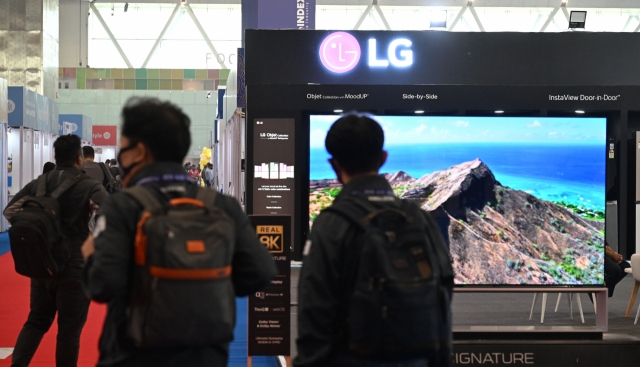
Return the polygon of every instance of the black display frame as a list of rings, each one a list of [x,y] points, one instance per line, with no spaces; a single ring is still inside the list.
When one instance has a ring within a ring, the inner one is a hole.
[[[504,110],[504,116],[526,116],[555,117],[578,116],[607,117],[607,140],[616,144],[614,164],[607,161],[607,200],[618,200],[618,208],[620,253],[627,259],[635,252],[635,173],[635,158],[632,132],[640,129],[640,73],[631,66],[631,60],[640,55],[640,35],[613,33],[552,34],[500,33],[415,32],[349,31],[360,39],[370,36],[388,38],[394,35],[414,35],[426,40],[424,44],[414,43],[415,48],[427,47],[435,41],[452,45],[436,54],[428,54],[434,59],[411,70],[412,82],[406,84],[406,76],[398,79],[392,70],[378,75],[366,70],[359,70],[360,77],[332,75],[322,68],[317,55],[319,42],[332,31],[277,31],[247,30],[245,39],[247,100],[246,119],[275,117],[296,119],[296,155],[299,162],[296,173],[297,213],[293,213],[294,229],[294,260],[301,260],[303,245],[308,233],[301,226],[301,221],[307,221],[308,203],[308,116],[312,114],[333,114],[334,110],[370,112],[375,115],[413,115],[415,110],[425,110],[424,115],[455,116],[493,116],[494,110]],[[313,99],[308,95],[342,95],[368,95],[363,99]],[[403,99],[402,93],[431,93],[439,98],[427,100]],[[593,100],[553,100],[552,95],[594,96]],[[251,124],[247,124],[247,157],[251,157],[252,135]],[[247,196],[247,212],[252,213],[252,197]],[[252,192],[251,180],[247,180],[247,192]],[[606,101],[595,98],[607,94]],[[584,110],[584,114],[576,115],[576,110]],[[513,67],[504,67],[513,63],[520,63]],[[458,59],[466,55],[472,59]],[[522,55],[536,55],[529,59]],[[434,73],[433,65],[440,67]],[[480,60],[480,66],[473,62]]]

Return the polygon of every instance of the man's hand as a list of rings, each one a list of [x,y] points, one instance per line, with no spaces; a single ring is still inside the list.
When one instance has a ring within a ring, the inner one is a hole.
[[[620,263],[624,260],[623,259],[622,255],[615,253],[617,254],[614,254],[613,259],[616,263]]]
[[[85,261],[95,252],[94,240],[92,235],[89,235],[82,246],[81,249],[82,254]]]

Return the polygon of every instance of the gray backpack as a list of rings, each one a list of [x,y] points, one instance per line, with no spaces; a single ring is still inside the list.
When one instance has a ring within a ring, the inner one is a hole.
[[[143,212],[137,226],[134,254],[135,265],[131,297],[127,312],[128,330],[136,345],[143,348],[204,346],[225,343],[232,340],[235,321],[235,295],[231,279],[231,269],[235,240],[235,228],[233,220],[215,204],[217,195],[214,190],[198,189],[196,198],[180,198],[162,202],[146,187],[133,187],[124,191],[143,206]]]

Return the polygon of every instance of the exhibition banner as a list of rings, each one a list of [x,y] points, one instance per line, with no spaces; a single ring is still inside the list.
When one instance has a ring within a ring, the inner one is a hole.
[[[237,71],[237,108],[245,108],[246,106],[245,71],[245,63],[244,48],[237,48],[237,60],[238,64]]]
[[[92,127],[92,132],[93,144],[99,146],[117,146],[117,126],[112,126],[96,125]]]
[[[316,0],[260,0],[254,1],[242,0],[243,16],[243,30],[248,29],[315,29],[315,14]]]
[[[59,121],[60,128],[58,135],[62,136],[63,135],[72,134],[76,135],[81,138],[84,142],[92,142],[92,119],[88,116],[76,114],[59,114]]]
[[[277,275],[266,288],[249,296],[248,309],[248,356],[290,356],[291,333],[290,322],[291,317],[290,310],[290,281],[291,216],[250,216],[251,222],[261,243],[266,247],[272,255],[278,270]]]

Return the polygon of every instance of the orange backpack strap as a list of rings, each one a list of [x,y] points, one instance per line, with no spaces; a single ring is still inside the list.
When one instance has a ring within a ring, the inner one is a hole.
[[[149,190],[141,186],[136,186],[123,191],[130,196],[140,204],[143,208],[142,214],[136,226],[136,233],[134,245],[134,257],[136,265],[143,266],[146,264],[146,253],[147,237],[144,231],[144,225],[149,218],[155,213],[162,210],[163,206],[160,200]]]

